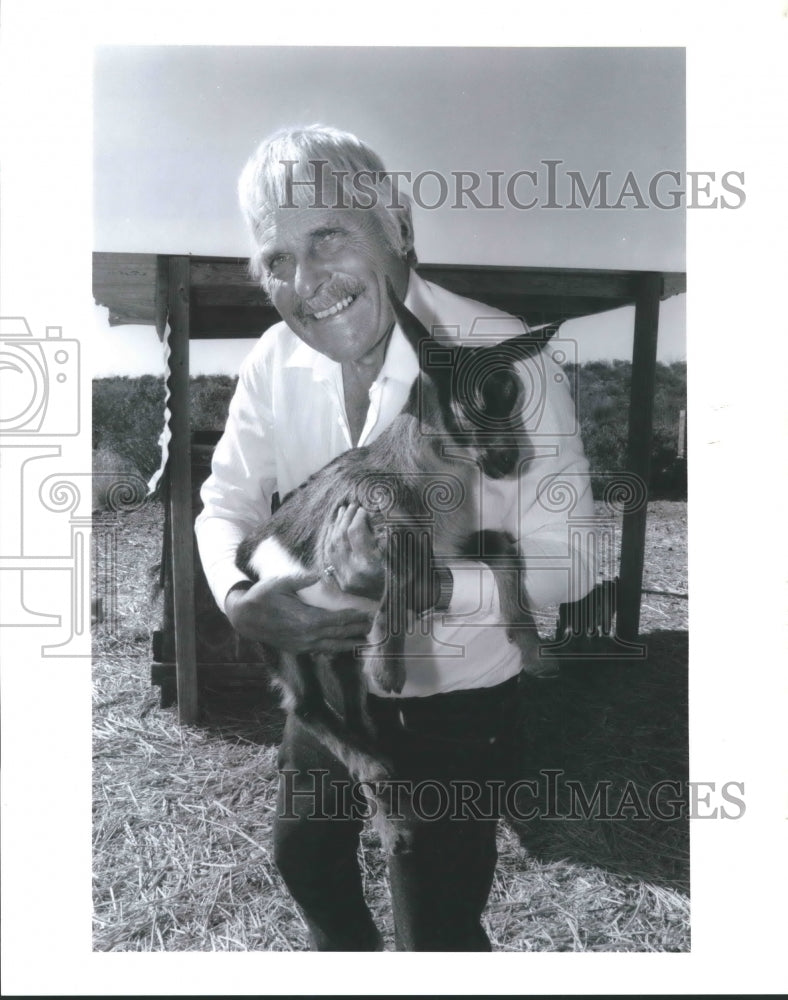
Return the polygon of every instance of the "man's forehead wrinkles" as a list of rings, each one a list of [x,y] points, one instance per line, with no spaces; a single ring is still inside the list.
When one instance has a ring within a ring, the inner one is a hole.
[[[294,210],[280,209],[266,220],[262,227],[263,235],[278,232],[295,232],[307,236],[328,228],[340,228],[353,229],[362,227],[363,221],[354,209],[321,209],[313,207]]]

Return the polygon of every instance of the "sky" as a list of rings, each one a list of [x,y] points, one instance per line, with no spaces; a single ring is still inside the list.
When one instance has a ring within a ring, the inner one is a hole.
[[[459,170],[474,171],[483,178],[480,201],[490,203],[489,176],[499,171],[506,181],[519,170],[536,171],[539,205],[531,210],[518,209],[504,196],[502,209],[455,208],[451,194],[442,205],[435,175],[426,175],[414,216],[417,248],[421,262],[670,270],[685,270],[685,211],[635,207],[631,197],[620,210],[544,208],[548,160],[556,160],[557,202],[570,203],[568,171],[578,171],[589,191],[598,172],[609,171],[610,202],[614,202],[630,170],[643,191],[657,172],[685,170],[685,57],[682,49],[369,47],[105,46],[96,49],[94,79],[94,249],[99,251],[246,255],[249,245],[236,202],[236,178],[258,141],[282,125],[320,121],[358,134],[378,152],[389,169],[451,176]],[[95,308],[94,375],[161,372],[162,352],[152,328],[108,327],[105,309]],[[565,324],[561,335],[577,339],[580,360],[631,357],[633,310],[629,308]],[[192,373],[235,372],[252,341],[192,342]],[[684,295],[662,304],[658,357],[668,362],[686,358]],[[519,186],[514,195],[527,202],[530,188]]]

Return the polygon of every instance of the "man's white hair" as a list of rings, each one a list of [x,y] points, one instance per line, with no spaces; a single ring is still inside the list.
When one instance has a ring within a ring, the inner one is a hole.
[[[393,250],[415,265],[416,255],[412,243],[411,200],[397,189],[379,156],[355,135],[328,126],[316,125],[281,129],[264,140],[246,164],[239,181],[239,200],[244,217],[255,244],[259,246],[262,232],[274,211],[281,207],[355,206],[375,213],[387,241]],[[266,282],[260,251],[254,251],[250,259],[250,272],[259,280]],[[316,186],[316,170],[323,179],[322,188]]]

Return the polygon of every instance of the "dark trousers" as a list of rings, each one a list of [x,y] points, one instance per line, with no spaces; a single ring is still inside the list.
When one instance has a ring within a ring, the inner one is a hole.
[[[377,726],[382,749],[395,768],[395,777],[415,792],[408,820],[412,839],[410,850],[388,857],[397,950],[420,951],[490,951],[490,943],[480,921],[491,888],[497,855],[495,846],[500,785],[506,780],[514,746],[517,683],[514,679],[496,687],[413,699],[370,699],[370,709]],[[315,950],[363,951],[379,949],[381,939],[365,901],[357,853],[362,822],[358,818],[360,798],[354,796],[348,771],[292,716],[287,722],[280,754],[280,784],[274,832],[274,854],[278,868],[307,921]]]

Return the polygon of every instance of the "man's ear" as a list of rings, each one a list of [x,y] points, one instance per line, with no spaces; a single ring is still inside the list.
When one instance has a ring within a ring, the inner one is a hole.
[[[407,256],[414,248],[415,239],[410,206],[406,206],[401,212],[399,217],[401,248],[403,256]]]

